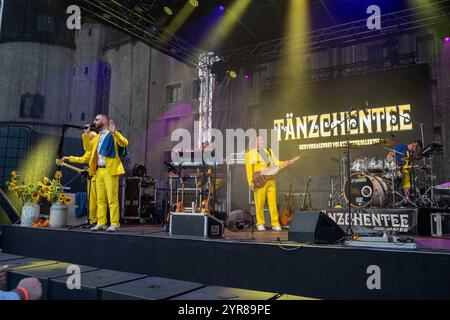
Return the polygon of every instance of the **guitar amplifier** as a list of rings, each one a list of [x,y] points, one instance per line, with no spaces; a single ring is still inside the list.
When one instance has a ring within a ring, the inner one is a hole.
[[[170,216],[169,235],[171,236],[176,235],[191,236],[204,237],[202,238],[213,237],[223,237],[224,225],[222,221],[209,214],[195,213],[187,213],[171,212]]]
[[[156,183],[154,180],[147,177],[129,177],[124,180],[122,192],[122,209],[121,211],[123,219],[151,219],[155,216],[156,200]]]

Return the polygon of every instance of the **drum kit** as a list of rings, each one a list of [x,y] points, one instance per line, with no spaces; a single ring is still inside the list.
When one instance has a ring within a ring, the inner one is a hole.
[[[402,158],[402,161],[408,161],[410,165],[411,183],[411,194],[408,200],[403,193],[402,186],[403,173],[401,165],[397,163],[395,157],[378,158],[376,157],[356,159],[350,163],[350,175],[346,171],[345,158],[341,159],[332,158],[339,166],[339,176],[336,182],[332,183],[333,190],[330,200],[330,206],[340,205],[344,206],[348,205],[348,198],[352,199],[350,205],[355,208],[386,207],[391,207],[395,208],[407,205],[417,207],[430,206],[434,206],[436,202],[434,192],[435,178],[433,175],[433,155],[438,151],[432,151],[425,154],[422,152],[420,157],[408,157]],[[389,152],[400,153],[389,147],[384,144],[384,148]],[[347,196],[350,189],[351,197]]]

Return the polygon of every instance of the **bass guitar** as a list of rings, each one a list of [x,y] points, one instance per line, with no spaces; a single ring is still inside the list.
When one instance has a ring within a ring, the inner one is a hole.
[[[280,170],[289,166],[293,164],[297,161],[304,157],[306,155],[306,151],[302,151],[300,154],[289,161],[285,162],[283,165],[279,166],[273,165],[263,169],[264,170],[254,172],[253,175],[252,181],[253,185],[257,188],[263,188],[267,181],[274,179],[276,175]]]
[[[56,159],[55,161],[56,165],[63,167],[65,167],[78,173],[79,174],[88,174],[87,168],[79,168],[75,166],[68,164],[59,159]]]

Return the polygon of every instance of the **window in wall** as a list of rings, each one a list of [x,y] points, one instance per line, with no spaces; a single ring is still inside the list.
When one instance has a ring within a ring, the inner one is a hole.
[[[263,88],[265,86],[267,77],[267,67],[263,66],[265,67],[259,67],[255,69],[252,75],[251,84],[252,84],[252,88],[257,89]]]
[[[200,79],[197,79],[193,80],[193,85],[192,98],[194,99],[198,99],[200,98],[201,88],[201,81]]]
[[[45,15],[39,15],[37,18],[37,24],[36,29],[41,32],[43,32],[52,33],[54,30],[54,21],[53,17]]]
[[[17,170],[20,163],[26,156],[31,145],[32,137],[33,137],[32,132],[29,128],[24,127],[4,125],[5,126],[0,126],[0,186],[5,186],[5,182],[9,180],[11,171]]]
[[[44,113],[45,97],[37,93],[34,95],[28,93],[21,95],[20,112],[20,117],[27,118],[42,118]]]
[[[417,58],[419,62],[432,61],[434,61],[435,57],[435,43],[434,38],[432,34],[428,34],[430,35],[425,35],[417,38],[416,46],[417,54]]]
[[[166,86],[165,93],[165,100],[166,104],[170,104],[177,103],[182,101],[182,86],[180,82],[176,84]]]

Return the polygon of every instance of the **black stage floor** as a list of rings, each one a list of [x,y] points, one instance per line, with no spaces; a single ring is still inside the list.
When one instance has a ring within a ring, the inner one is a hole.
[[[118,234],[96,233],[81,230],[28,228],[17,226],[3,226],[3,250],[7,253],[44,259],[50,259],[94,267],[200,283],[210,286],[221,286],[326,299],[450,299],[450,251],[445,249],[449,239],[436,239],[442,246],[441,250],[424,247],[414,250],[403,249],[400,245],[394,249],[356,248],[339,245],[312,245],[287,242],[287,232],[254,232],[254,240],[251,233],[225,233],[225,239],[209,239],[186,237],[169,237],[161,228],[145,226],[123,227]],[[378,270],[380,289],[369,287],[373,278],[374,266]]]

